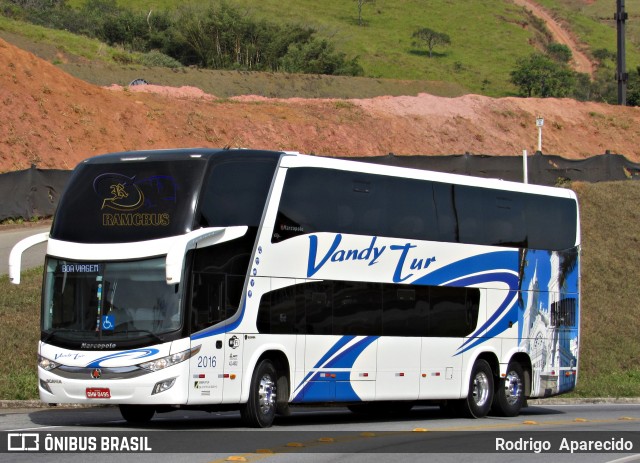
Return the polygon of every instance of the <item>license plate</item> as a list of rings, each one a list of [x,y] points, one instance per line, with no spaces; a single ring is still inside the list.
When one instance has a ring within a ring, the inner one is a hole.
[[[86,391],[86,397],[90,399],[110,399],[111,397],[109,388],[87,388]]]

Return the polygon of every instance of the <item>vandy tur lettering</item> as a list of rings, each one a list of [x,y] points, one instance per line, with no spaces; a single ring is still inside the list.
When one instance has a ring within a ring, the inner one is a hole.
[[[325,254],[318,260],[318,238],[315,234],[309,236],[310,245],[307,272],[307,277],[311,277],[324,267],[328,262],[337,263],[348,261],[362,261],[367,262],[367,266],[372,266],[380,262],[383,255],[387,250],[395,252],[399,250],[399,254],[395,253],[397,260],[392,278],[394,283],[399,283],[404,281],[413,276],[413,273],[405,274],[405,271],[426,269],[436,260],[435,256],[427,258],[413,258],[409,264],[408,257],[409,251],[417,246],[410,243],[400,245],[382,246],[383,247],[376,246],[377,237],[373,237],[369,245],[365,248],[343,249],[339,247],[342,241],[342,234],[337,234],[334,238],[333,242]]]

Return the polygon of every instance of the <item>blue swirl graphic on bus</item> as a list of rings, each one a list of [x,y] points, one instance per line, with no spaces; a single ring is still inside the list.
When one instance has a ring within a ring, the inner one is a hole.
[[[139,349],[115,353],[97,359],[90,363],[85,366],[88,368],[97,368],[102,366],[101,363],[110,360],[123,357],[128,358],[132,360],[136,359],[140,359],[155,355],[159,353],[159,349],[150,348],[145,349]]]
[[[352,342],[358,337],[354,336],[342,336],[314,366],[312,371],[308,373],[295,390],[293,402],[315,402],[339,400],[344,401],[357,401],[361,400],[353,388],[349,371],[335,371],[331,379],[327,381],[325,370],[330,369],[352,369],[355,362],[365,349],[379,338],[378,336],[367,336]],[[339,391],[337,387],[338,382],[340,386]]]
[[[222,322],[197,333],[193,334],[190,338],[192,341],[212,336],[226,333],[235,329],[239,326],[243,319],[246,308],[246,302],[243,295],[243,301],[241,305],[241,309],[239,314],[234,318],[233,316],[230,320],[226,320]]]
[[[519,320],[517,301],[519,286],[518,270],[519,266],[519,254],[517,250],[505,250],[474,256],[456,262],[417,279],[411,284],[438,286],[442,285],[457,286],[469,286],[485,283],[496,282],[505,283],[508,287],[504,299],[489,319],[472,333],[466,341],[459,346],[457,354],[458,355],[503,332]]]

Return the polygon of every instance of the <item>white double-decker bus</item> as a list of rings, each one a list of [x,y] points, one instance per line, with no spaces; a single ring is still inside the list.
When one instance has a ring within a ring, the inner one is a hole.
[[[343,404],[355,412],[407,410],[415,404],[440,404],[446,410],[478,419],[490,413],[516,416],[528,397],[545,397],[570,391],[576,386],[579,336],[579,223],[576,196],[569,190],[302,155],[297,153],[248,150],[183,149],[116,153],[91,158],[77,166],[61,199],[50,232],[29,238],[15,246],[10,258],[10,279],[19,284],[21,251],[46,239],[38,372],[40,399],[46,403],[118,404],[126,421],[147,422],[157,413],[182,408],[212,410],[239,409],[247,426],[266,427],[296,404]]]

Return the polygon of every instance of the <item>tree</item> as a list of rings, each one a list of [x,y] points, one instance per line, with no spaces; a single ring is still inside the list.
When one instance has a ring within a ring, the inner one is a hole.
[[[287,53],[281,60],[282,69],[287,72],[298,73],[359,76],[364,74],[363,68],[357,63],[357,57],[349,61],[344,53],[336,53],[333,45],[326,40],[311,39],[305,43],[297,43],[290,45]]]
[[[518,87],[521,95],[528,97],[534,96],[547,97],[566,97],[573,93],[575,86],[575,73],[565,64],[557,63],[547,56],[539,53],[533,53],[528,57],[519,59],[516,64],[516,69],[511,72],[511,82]]]
[[[355,0],[357,4],[358,12],[358,24],[359,26],[363,26],[362,13],[362,11],[364,4],[371,3],[375,3],[375,0]]]
[[[558,62],[567,64],[571,61],[572,57],[572,53],[568,46],[558,43],[553,42],[547,45],[547,55],[553,59]]]
[[[638,66],[634,72],[629,73],[629,76],[627,84],[627,106],[640,106],[640,66]]]
[[[429,52],[429,56],[431,59],[434,47],[442,45],[450,45],[451,41],[449,36],[447,34],[435,31],[429,28],[419,28],[413,33],[412,38],[416,39],[413,43],[414,47],[415,46],[427,45]]]

